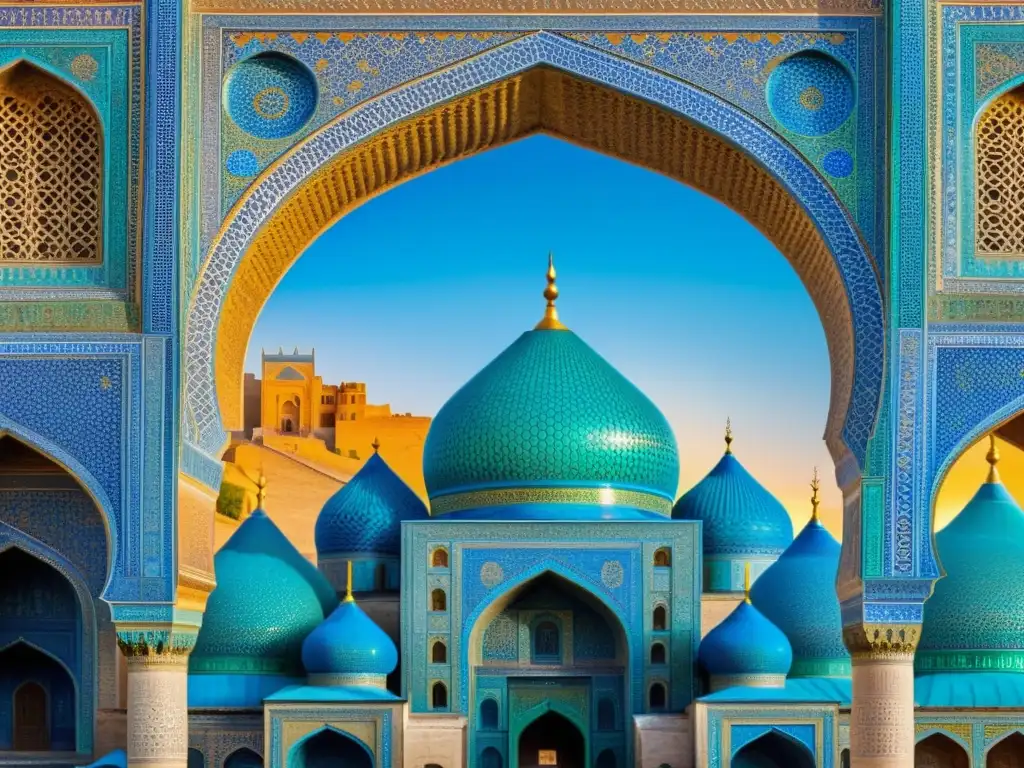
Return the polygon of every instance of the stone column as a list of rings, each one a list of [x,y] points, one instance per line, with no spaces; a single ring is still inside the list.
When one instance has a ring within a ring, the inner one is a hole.
[[[853,698],[850,725],[851,768],[914,768],[914,684],[913,661],[920,625],[890,625],[864,624],[844,627],[844,639],[852,657],[852,678]]]
[[[187,688],[188,655],[195,645],[196,633],[195,628],[125,629],[118,627],[118,643],[127,660],[127,755],[129,768],[187,768],[188,735]]]

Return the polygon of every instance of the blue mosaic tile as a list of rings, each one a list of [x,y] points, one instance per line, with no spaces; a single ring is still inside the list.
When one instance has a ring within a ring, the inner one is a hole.
[[[855,102],[854,85],[849,71],[835,59],[819,52],[812,51],[795,54],[778,63],[769,77],[766,88],[768,104],[775,118],[785,127],[795,133],[808,136],[824,136],[838,129],[853,113]]]
[[[294,58],[274,52],[258,54],[238,63],[229,71],[224,83],[224,102],[226,112],[239,128],[255,137],[265,139],[281,139],[292,135],[302,128],[314,114],[318,97],[316,79],[308,69]]]
[[[235,176],[244,177],[251,177],[255,175],[259,172],[259,161],[255,154],[250,150],[236,150],[228,155],[225,165],[228,172]]]
[[[839,178],[845,178],[852,174],[854,170],[854,162],[849,152],[843,149],[836,149],[827,153],[822,160],[822,167],[829,175]]]
[[[862,463],[881,397],[884,338],[883,304],[876,270],[845,210],[814,169],[760,123],[711,95],[662,74],[555,35],[541,33],[515,41],[384,94],[331,124],[289,154],[243,201],[214,246],[196,292],[185,346],[186,420],[195,429],[189,438],[199,450],[213,456],[223,443],[224,436],[217,405],[213,369],[216,329],[222,301],[235,269],[255,233],[268,216],[293,189],[331,157],[393,123],[488,83],[539,65],[552,66],[661,105],[707,127],[746,150],[788,187],[814,220],[836,258],[850,301],[854,325],[855,369],[852,398],[843,429],[844,440],[855,457]]]

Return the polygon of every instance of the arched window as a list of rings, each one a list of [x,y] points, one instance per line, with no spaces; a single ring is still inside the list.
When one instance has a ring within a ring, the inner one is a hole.
[[[661,683],[655,683],[650,687],[649,698],[649,705],[651,710],[660,710],[665,708],[666,704],[666,691],[665,686]]]
[[[494,730],[498,729],[499,725],[499,715],[498,704],[496,700],[492,698],[485,698],[480,705],[480,720],[482,728]]]
[[[671,564],[671,556],[669,548],[659,548],[654,555],[654,567],[669,567]]]
[[[667,629],[667,612],[665,606],[659,605],[654,608],[652,626],[653,630],[658,631],[663,631]]]
[[[502,768],[502,757],[500,752],[494,747],[487,747],[482,754],[482,768]]]
[[[650,659],[650,663],[653,665],[661,665],[666,663],[666,652],[665,647],[661,642],[656,642],[651,646]]]
[[[1024,254],[1024,85],[1001,95],[988,106],[978,120],[975,149],[976,210],[975,215],[975,251],[977,256],[988,257],[1018,258]]]
[[[203,754],[200,750],[193,748],[189,748],[187,754],[187,768],[205,768],[205,759]]]
[[[448,698],[447,689],[443,682],[437,681],[432,687],[432,708],[436,710],[446,709],[448,705]]]
[[[22,262],[69,262],[77,264],[101,261],[102,252],[101,219],[103,180],[103,146],[101,124],[93,107],[73,88],[27,62],[19,62],[0,73],[0,260],[7,264]]]
[[[447,549],[440,547],[433,551],[431,559],[431,566],[437,568],[445,568],[449,567],[449,558]]]
[[[375,567],[375,591],[384,591],[387,587],[387,568],[386,564],[380,563]]]
[[[840,756],[840,768],[851,768],[850,750],[848,748],[842,750]]]
[[[611,731],[616,729],[615,705],[611,699],[607,698],[603,698],[599,700],[597,714],[598,712],[598,730],[603,731]]]
[[[560,631],[557,625],[551,621],[543,621],[538,623],[534,631],[534,650],[533,659],[535,663],[557,663],[561,661],[560,644]]]
[[[605,749],[599,754],[596,765],[596,768],[616,768],[617,763],[614,751],[610,749]]]
[[[431,610],[439,612],[443,612],[446,611],[446,595],[443,589],[437,588],[432,591],[431,596]]]
[[[439,664],[447,663],[447,650],[446,645],[443,641],[437,640],[431,645],[431,659],[432,663]]]

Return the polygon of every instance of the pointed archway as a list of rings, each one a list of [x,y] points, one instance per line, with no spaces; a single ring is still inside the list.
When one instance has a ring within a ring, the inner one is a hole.
[[[328,726],[306,737],[291,749],[287,765],[291,768],[373,768],[374,761],[371,753],[363,743],[339,730]]]
[[[553,768],[586,768],[587,745],[585,736],[573,722],[558,712],[550,711],[537,718],[524,729],[518,738],[518,768],[538,768],[542,766],[549,766]]]
[[[915,744],[914,763],[917,768],[969,768],[969,758],[965,749],[950,737],[941,733],[933,733]]]
[[[986,768],[1024,768],[1024,735],[1019,730],[1005,737],[990,748],[986,758]]]
[[[24,641],[19,641],[0,651],[0,695],[11,701],[11,745],[15,752],[39,752],[74,751],[76,747],[76,687],[74,678],[66,666],[51,655]]]
[[[731,765],[735,768],[815,768],[815,758],[805,746],[787,735],[775,730],[771,730],[740,748],[732,759]]]

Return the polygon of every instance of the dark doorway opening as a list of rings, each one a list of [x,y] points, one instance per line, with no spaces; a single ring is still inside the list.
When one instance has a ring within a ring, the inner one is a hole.
[[[519,768],[585,768],[585,741],[583,735],[573,723],[558,713],[548,712],[537,719],[524,730],[519,741]]]
[[[733,768],[814,768],[816,762],[807,748],[795,740],[776,731],[771,731],[741,748],[732,761]]]

